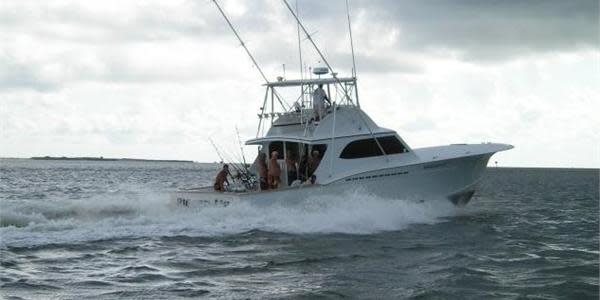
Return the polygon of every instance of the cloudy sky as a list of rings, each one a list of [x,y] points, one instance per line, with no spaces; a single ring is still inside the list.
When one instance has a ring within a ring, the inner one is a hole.
[[[212,138],[224,148],[236,149],[236,125],[243,139],[255,137],[258,121],[256,117],[263,95],[262,80],[210,0],[179,1],[47,1],[3,0],[0,5],[0,157],[25,157],[47,155],[125,157],[214,161],[218,159],[207,139]],[[503,166],[600,167],[600,78],[599,7],[597,0],[487,1],[350,1],[362,107],[379,125],[396,130],[413,148],[462,142],[477,143],[490,141],[514,144],[516,148],[496,155],[492,160]],[[220,1],[270,79],[282,75],[284,63],[288,79],[299,75],[296,28],[292,18],[280,1]],[[342,75],[350,73],[351,63],[344,1],[298,1],[300,16],[336,71]],[[318,59],[306,40],[301,41],[306,65],[317,65]],[[247,154],[256,151],[248,146]]]

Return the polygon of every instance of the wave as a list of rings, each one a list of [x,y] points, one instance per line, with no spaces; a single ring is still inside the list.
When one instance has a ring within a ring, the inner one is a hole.
[[[60,243],[83,242],[97,240],[154,236],[210,236],[232,234],[255,230],[296,234],[325,233],[368,234],[375,232],[400,230],[411,224],[429,224],[440,222],[442,217],[456,214],[457,210],[447,201],[426,201],[422,203],[398,199],[386,199],[355,191],[340,195],[326,195],[310,197],[296,205],[275,205],[258,207],[248,202],[234,203],[226,207],[210,207],[192,210],[170,207],[168,194],[138,191],[123,193],[115,192],[82,199],[58,199],[50,201],[33,200],[4,202],[0,215],[0,247],[16,247]]]

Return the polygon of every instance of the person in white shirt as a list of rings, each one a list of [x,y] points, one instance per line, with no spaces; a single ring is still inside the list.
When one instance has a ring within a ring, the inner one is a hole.
[[[315,116],[315,120],[320,122],[321,118],[325,115],[325,101],[330,105],[332,104],[331,103],[328,98],[326,93],[323,89],[323,84],[319,84],[317,89],[314,90],[313,95],[313,109]]]

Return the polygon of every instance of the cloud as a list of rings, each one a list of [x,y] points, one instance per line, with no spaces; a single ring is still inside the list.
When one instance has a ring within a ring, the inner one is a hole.
[[[213,161],[218,159],[204,139],[210,136],[222,143],[237,140],[233,126],[238,125],[243,139],[256,135],[257,120],[253,117],[262,102],[261,78],[211,1],[48,1],[8,0],[0,3],[0,156],[62,155],[128,156],[193,159]],[[443,143],[494,141],[515,143],[517,150],[500,156],[503,161],[516,165],[598,165],[598,157],[592,158],[600,138],[592,129],[600,126],[591,112],[599,110],[598,65],[598,1],[396,1],[350,1],[361,101],[364,109],[383,126],[395,129],[415,148]],[[282,74],[282,64],[286,64],[287,78],[298,77],[297,26],[281,1],[241,1],[225,0],[220,2],[270,80]],[[344,1],[299,0],[300,15],[306,27],[340,76],[348,75],[352,67]],[[316,65],[320,59],[308,41],[301,36],[305,67]]]
[[[51,65],[46,68],[36,68],[36,66],[26,63],[16,61],[4,55],[0,55],[0,91],[4,89],[19,89],[23,88],[27,89],[31,89],[39,91],[46,91],[55,89],[58,87],[58,83],[51,77],[52,69]]]
[[[36,90],[51,90],[82,80],[121,81],[140,81],[187,80],[225,75],[232,71],[226,68],[232,64],[222,62],[220,67],[211,64],[225,57],[247,65],[247,60],[226,24],[210,1],[176,1],[114,2],[50,1],[40,5],[38,1],[9,1],[0,6],[1,41],[0,54],[0,88],[30,88]],[[427,1],[351,1],[358,70],[369,73],[422,72],[423,65],[432,57],[488,62],[514,59],[524,56],[589,48],[598,49],[598,1],[527,1],[523,2],[493,1]],[[222,5],[256,57],[271,79],[281,74],[281,64],[285,63],[294,73],[298,68],[296,25],[286,8],[277,1],[255,1],[249,2],[223,1]],[[299,1],[300,17],[338,73],[348,73],[352,69],[344,2]],[[305,64],[312,67],[321,59],[301,33]]]
[[[582,49],[599,49],[598,1],[590,0],[562,1],[558,0],[520,1],[471,1],[467,0],[451,1],[428,0],[420,1],[390,1],[351,1],[352,20],[356,47],[359,53],[384,53],[382,61],[390,56],[413,55],[424,52],[437,56],[449,56],[468,61],[489,62],[504,61],[544,53],[567,52]],[[335,50],[335,55],[348,49],[348,41],[345,7],[343,1],[300,1],[300,12],[301,18],[310,32],[317,32],[315,39],[324,49]],[[287,22],[294,23],[289,12],[285,9],[270,12],[287,14]],[[287,29],[288,35],[294,33],[293,27]]]
[[[441,49],[458,52],[462,58],[470,60],[504,60],[534,53],[575,50],[582,47],[598,48],[598,1],[590,0],[562,1],[443,1],[427,0],[410,2],[399,1],[375,2],[362,2],[359,6],[364,12],[363,18],[388,25],[391,30],[395,29],[399,31],[396,45],[403,48],[430,51]]]

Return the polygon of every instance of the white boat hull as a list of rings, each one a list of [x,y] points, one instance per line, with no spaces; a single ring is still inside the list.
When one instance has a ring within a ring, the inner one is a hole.
[[[308,197],[323,194],[340,194],[355,190],[385,198],[418,201],[438,201],[442,199],[452,201],[455,205],[462,206],[467,204],[471,198],[493,152],[481,154],[395,167],[379,169],[352,175],[326,184],[306,185],[259,192],[215,192],[208,188],[175,192],[172,196],[173,204],[186,207],[227,206],[238,201],[250,201],[253,205],[292,204],[299,202]]]

